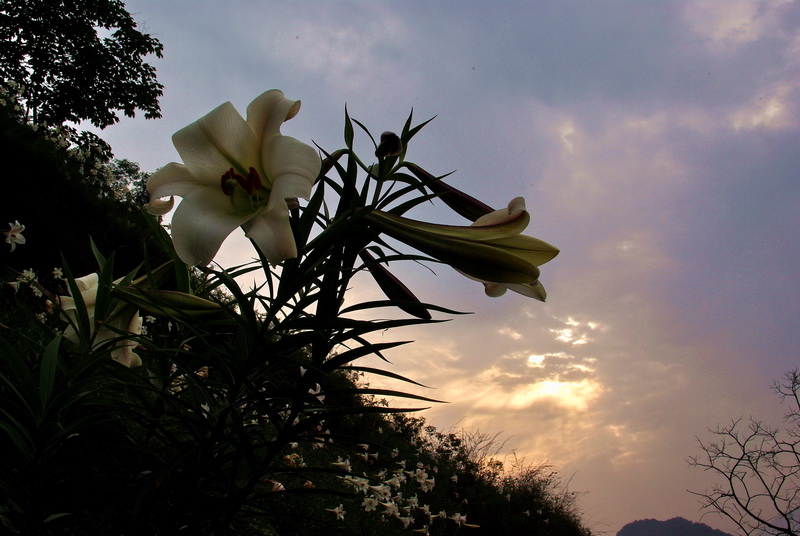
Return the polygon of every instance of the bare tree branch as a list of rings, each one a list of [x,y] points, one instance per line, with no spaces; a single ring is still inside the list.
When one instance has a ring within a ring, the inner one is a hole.
[[[728,518],[736,524],[744,535],[761,534],[794,536],[800,534],[800,429],[800,372],[796,369],[785,374],[782,381],[773,383],[773,389],[788,406],[783,428],[773,428],[752,417],[746,421],[742,418],[732,420],[729,425],[709,430],[715,439],[709,442],[698,440],[702,455],[689,458],[690,465],[717,475],[721,482],[705,492],[690,492],[701,498],[702,508]]]

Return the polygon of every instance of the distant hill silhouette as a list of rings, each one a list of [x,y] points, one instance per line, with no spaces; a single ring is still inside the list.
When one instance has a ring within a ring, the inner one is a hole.
[[[617,536],[731,536],[729,533],[714,529],[705,524],[692,522],[681,517],[677,517],[664,521],[660,521],[653,519],[640,520],[632,522],[624,526],[617,534]]]

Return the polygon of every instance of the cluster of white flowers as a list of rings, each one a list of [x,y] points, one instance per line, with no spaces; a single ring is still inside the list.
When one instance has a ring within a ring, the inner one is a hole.
[[[428,472],[438,473],[438,467],[418,462],[415,470],[407,470],[407,460],[395,462],[396,468],[391,473],[385,469],[378,470],[370,479],[365,472],[362,476],[349,475],[342,477],[343,481],[364,496],[360,504],[364,512],[373,512],[385,519],[396,519],[406,528],[412,528],[413,533],[428,534],[428,529],[436,518],[448,519],[459,525],[466,524],[466,516],[459,513],[448,516],[446,512],[432,513],[429,505],[421,502],[418,493],[406,498],[399,489],[408,483],[415,483],[421,493],[431,491],[435,485],[435,478],[431,477]],[[349,459],[340,458],[331,464],[350,473],[353,469]],[[329,508],[325,510],[335,513],[338,519],[343,519],[343,510],[340,504],[340,509]],[[413,528],[415,521],[420,515],[426,520],[421,528]],[[369,455],[370,445],[363,443],[356,445]]]

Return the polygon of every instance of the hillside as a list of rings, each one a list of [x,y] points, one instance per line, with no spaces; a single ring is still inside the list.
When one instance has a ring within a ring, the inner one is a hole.
[[[725,532],[714,529],[702,523],[695,523],[680,517],[676,517],[665,521],[661,521],[653,519],[638,520],[627,524],[617,533],[617,536],[732,536]]]

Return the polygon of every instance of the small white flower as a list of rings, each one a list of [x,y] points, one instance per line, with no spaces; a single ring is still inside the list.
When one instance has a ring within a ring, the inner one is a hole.
[[[466,521],[466,516],[463,516],[459,513],[457,513],[450,517],[453,521],[455,521],[458,525],[462,525],[467,522]]]
[[[385,481],[385,484],[389,485],[395,488],[399,488],[405,480],[405,478],[400,475],[395,475],[394,477],[389,480]]]
[[[381,484],[377,486],[370,486],[369,488],[377,498],[384,500],[389,500],[391,497],[391,492],[389,486]]]
[[[435,486],[435,478],[430,478],[423,481],[425,482],[420,483],[420,489],[423,491],[431,491]]]
[[[390,500],[389,502],[379,503],[387,509],[385,513],[392,516],[399,517],[399,510],[397,504]]]
[[[325,397],[325,395],[324,394],[320,394],[321,392],[321,386],[317,383],[315,387],[315,389],[310,389],[309,388],[308,393],[317,398],[320,402],[324,401]]]
[[[57,267],[53,269],[52,273],[54,278],[57,279],[63,279],[63,272],[62,268],[58,267]]]
[[[377,498],[366,496],[360,505],[364,507],[364,512],[376,511],[377,507],[379,503]]]
[[[338,457],[336,462],[332,462],[331,465],[340,469],[342,469],[347,472],[351,472],[351,465],[349,459],[349,458],[344,460],[343,461],[341,457]]]
[[[428,477],[428,475],[423,469],[419,468],[412,473],[413,477],[417,480],[418,484],[424,482]]]
[[[337,520],[344,520],[344,516],[346,512],[343,507],[343,504],[341,504],[337,507],[332,509],[327,509],[325,510],[335,514]]]
[[[23,271],[17,278],[17,281],[27,283],[34,281],[38,278],[32,268]]]
[[[369,482],[366,478],[354,477],[348,477],[350,476],[344,478],[344,480],[352,485],[357,489],[365,493],[365,494],[370,490]]]

